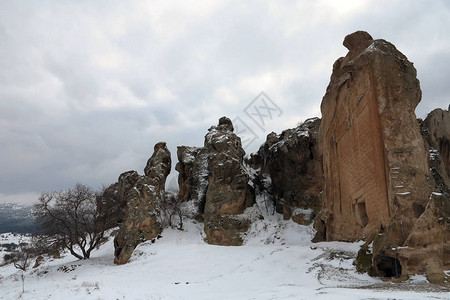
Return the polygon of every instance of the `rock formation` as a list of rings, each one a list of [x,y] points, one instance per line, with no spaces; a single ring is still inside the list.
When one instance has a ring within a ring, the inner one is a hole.
[[[428,156],[414,112],[422,96],[414,65],[388,41],[374,39],[366,32],[359,31],[345,37],[344,45],[349,51],[347,55],[334,63],[330,83],[321,104],[322,118],[319,134],[319,142],[323,155],[324,185],[322,214],[316,224],[319,239],[350,241],[364,239],[368,243],[373,242],[373,266],[376,274],[389,277],[425,271],[430,277],[443,276],[442,267],[443,224],[437,224],[435,219],[437,211],[433,208],[439,200],[434,201],[429,177]],[[424,228],[430,228],[428,241],[420,242],[417,237],[424,238]]]
[[[146,240],[150,240],[155,238],[162,232],[162,227],[158,219],[158,209],[159,205],[164,199],[164,185],[166,178],[170,171],[171,165],[170,153],[165,144],[162,142],[155,145],[153,156],[149,159],[145,168],[145,175],[140,175],[135,171],[125,172],[119,176],[118,184],[118,191],[120,202],[125,203],[123,215],[123,221],[118,233],[114,239],[115,257],[114,262],[117,264],[123,264],[128,261],[137,245]]]
[[[119,183],[117,182],[112,184],[103,190],[103,193],[96,198],[96,203],[98,216],[96,222],[97,229],[102,227],[106,229],[112,228],[118,226],[123,223],[126,202],[119,195]]]
[[[450,175],[450,111],[448,110],[436,109],[428,114],[427,118],[423,121],[422,126],[422,132],[430,148],[431,153],[439,153],[441,159],[446,173],[448,178]]]
[[[183,201],[193,201],[199,214],[203,215],[207,243],[219,245],[242,245],[241,233],[247,231],[250,221],[242,215],[245,209],[253,205],[254,201],[254,194],[249,182],[249,176],[243,164],[244,151],[242,147],[240,138],[235,134],[232,122],[229,118],[221,117],[217,126],[212,126],[206,135],[203,148],[187,147],[183,146],[179,147],[177,152],[179,161],[176,168],[179,173],[179,183],[180,187],[179,198]]]
[[[208,155],[205,147],[193,147],[179,146],[177,152],[178,162],[175,169],[179,172],[178,180],[179,190],[178,198],[180,202],[185,202],[192,201],[192,217],[199,219],[203,218],[204,209],[206,198],[206,192],[208,185],[209,170],[208,169]]]
[[[220,245],[239,245],[243,243],[239,233],[247,231],[250,221],[236,216],[242,214],[247,207],[251,207],[254,202],[254,194],[249,184],[249,176],[243,165],[243,158],[245,153],[242,147],[240,138],[233,133],[234,129],[230,119],[223,117],[220,118],[218,126],[211,127],[205,138],[205,145],[208,155],[208,164],[210,172],[209,183],[206,194],[206,199],[204,215],[205,225],[205,231],[208,243]]]
[[[165,184],[166,179],[170,172],[171,168],[171,154],[167,147],[165,142],[158,142],[154,147],[154,152],[147,162],[147,166],[143,169],[146,176],[153,180],[155,187],[159,190],[164,190]]]
[[[439,221],[445,226],[442,238],[443,246],[443,264],[446,269],[450,269],[450,175],[449,170],[450,120],[450,111],[437,109],[428,114],[427,118],[421,123],[421,131],[426,145],[429,150],[429,163],[432,176],[434,180],[435,192],[432,196],[435,219]],[[424,234],[427,238],[429,244],[430,233],[425,230]],[[439,238],[435,236],[435,244],[439,244]],[[437,224],[432,224],[434,228]]]
[[[318,134],[320,122],[321,121],[317,118],[307,120],[296,128],[285,130],[278,136],[274,133],[269,134],[265,143],[260,147],[259,151],[251,157],[254,170],[261,168],[257,180],[261,189],[264,189],[264,182],[265,178],[270,178],[271,183],[269,193],[273,195],[274,200],[277,212],[283,214],[284,219],[290,219],[302,225],[307,225],[311,223],[320,209],[320,202],[319,195],[323,188],[323,177],[321,156],[318,150]]]

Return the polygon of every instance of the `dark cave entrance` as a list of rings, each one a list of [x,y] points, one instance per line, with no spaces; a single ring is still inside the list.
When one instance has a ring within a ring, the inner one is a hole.
[[[399,260],[395,258],[387,256],[382,256],[378,257],[376,266],[380,277],[394,277],[398,278],[401,276],[402,272],[402,267]]]
[[[369,221],[368,216],[366,210],[366,205],[364,201],[360,202],[358,202],[354,204],[355,218],[356,223],[360,225],[363,228],[367,225]]]

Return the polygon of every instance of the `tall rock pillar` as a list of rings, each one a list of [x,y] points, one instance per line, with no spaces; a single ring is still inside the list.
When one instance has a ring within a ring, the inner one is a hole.
[[[346,56],[338,59],[334,64],[330,82],[321,105],[322,121],[319,133],[319,144],[323,153],[324,183],[322,215],[317,227],[322,239],[350,241],[360,240],[373,241],[374,265],[379,274],[389,276],[402,267],[406,273],[419,272],[434,272],[439,269],[442,250],[442,227],[434,221],[435,211],[431,202],[432,183],[428,164],[428,151],[425,147],[414,111],[421,98],[420,86],[413,64],[390,43],[384,40],[375,40],[366,32],[358,31],[345,37],[344,45],[349,51]],[[425,255],[434,259],[413,262],[409,250],[400,250],[409,246],[430,249]],[[429,243],[417,245],[417,236],[421,235],[426,223],[434,239],[428,238]],[[433,265],[434,271],[425,270]]]

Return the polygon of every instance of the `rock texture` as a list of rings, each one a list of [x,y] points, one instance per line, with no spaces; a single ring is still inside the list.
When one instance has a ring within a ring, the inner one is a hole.
[[[270,178],[270,185],[268,191],[273,197],[277,212],[283,214],[284,219],[290,219],[302,225],[309,225],[320,210],[320,201],[319,196],[323,188],[323,183],[322,160],[318,147],[318,135],[320,123],[319,117],[307,120],[296,128],[285,130],[278,136],[274,133],[269,134],[266,141],[260,148],[256,154],[252,155],[250,163],[255,170],[261,168],[256,182],[261,189],[265,189],[266,178]]]
[[[423,121],[422,126],[422,132],[430,148],[431,153],[437,151],[439,154],[446,172],[448,178],[450,175],[450,111],[448,110],[436,109],[428,114],[427,118]]]
[[[253,205],[254,201],[254,192],[249,183],[250,178],[243,164],[244,151],[242,147],[240,138],[235,134],[232,122],[229,118],[221,117],[218,125],[211,127],[205,137],[204,147],[200,148],[182,146],[178,148],[178,161],[176,169],[179,173],[178,181],[180,186],[179,199],[183,201],[192,201],[196,211],[203,216],[207,243],[218,245],[242,245],[241,233],[246,232],[251,221],[243,215],[245,209]]]
[[[158,142],[154,147],[154,152],[151,157],[150,157],[144,170],[145,175],[150,178],[154,182],[154,186],[159,190],[164,189],[166,179],[170,172],[171,168],[171,154],[167,147],[165,142]]]
[[[123,222],[125,215],[125,208],[126,202],[120,197],[119,190],[119,184],[120,183],[116,182],[103,190],[103,193],[96,198],[96,203],[98,216],[96,222],[97,229],[103,227],[107,229],[112,228],[118,226]]]
[[[208,155],[208,164],[210,172],[209,183],[206,194],[206,199],[204,215],[205,223],[205,231],[208,243],[219,245],[241,245],[242,241],[240,233],[247,231],[251,221],[235,216],[242,214],[247,207],[251,207],[254,203],[254,194],[249,184],[249,176],[243,165],[243,159],[245,152],[242,147],[240,138],[232,132],[234,129],[230,119],[223,117],[219,121],[218,126],[211,127],[205,138],[205,145]]]
[[[335,62],[330,82],[321,104],[322,118],[319,134],[319,142],[323,155],[324,185],[322,214],[316,225],[318,237],[327,240],[352,241],[362,239],[373,243],[373,264],[376,274],[383,276],[398,276],[417,272],[442,275],[442,242],[443,226],[435,222],[436,212],[434,206],[438,201],[433,200],[428,163],[428,156],[414,112],[422,96],[414,65],[389,42],[382,40],[373,40],[368,33],[359,31],[345,37],[344,44],[349,50],[348,54]],[[416,240],[430,226],[430,244]],[[416,257],[426,255],[426,259]]]
[[[441,109],[437,109],[430,113],[427,117],[421,124],[421,131],[426,145],[429,150],[429,162],[431,173],[435,183],[435,192],[432,196],[433,202],[431,207],[436,220],[444,225],[444,230],[442,234],[442,246],[443,264],[445,269],[450,269],[450,179],[449,166],[450,122],[450,109],[446,111]],[[430,244],[429,238],[432,236],[425,230],[423,234],[426,238],[421,236],[417,238],[427,241]],[[439,236],[435,236],[435,244],[439,244],[440,240]],[[426,224],[430,227],[440,227],[435,224]]]
[[[158,237],[162,230],[162,226],[158,219],[158,209],[159,205],[164,199],[165,192],[164,185],[166,178],[170,171],[171,165],[170,153],[165,143],[157,143],[154,148],[154,153],[147,163],[145,170],[145,175],[140,175],[135,171],[125,172],[119,176],[118,184],[118,191],[120,202],[125,203],[123,213],[123,221],[118,233],[114,239],[115,257],[114,262],[117,264],[123,264],[128,261],[137,245],[146,240],[150,240]]]
[[[209,183],[208,180],[209,175],[208,164],[208,154],[205,147],[193,147],[179,146],[177,152],[178,162],[175,169],[179,172],[178,180],[179,190],[178,198],[180,202],[186,202],[191,201],[193,209],[192,216],[197,219],[203,219],[204,208],[206,199],[206,191]]]

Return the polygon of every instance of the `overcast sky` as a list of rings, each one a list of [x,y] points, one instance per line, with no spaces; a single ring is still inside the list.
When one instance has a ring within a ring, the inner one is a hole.
[[[133,169],[141,173],[157,141],[166,141],[176,164],[176,149],[178,145],[202,146],[207,129],[223,115],[247,125],[257,138],[245,148],[247,152],[255,152],[270,131],[280,132],[310,117],[320,116],[320,103],[329,81],[334,61],[348,52],[341,44],[346,35],[357,30],[366,30],[376,39],[381,38],[390,41],[413,62],[418,71],[423,97],[416,111],[417,116],[422,118],[435,107],[447,108],[450,102],[450,1],[407,1],[387,0],[365,1],[51,1],[4,1],[0,3],[0,202],[35,200],[41,192],[68,188],[79,182],[96,187],[116,181],[120,173]],[[246,114],[256,102],[251,103],[262,91],[271,99],[270,105],[277,108],[261,127]],[[168,182],[174,184],[177,173],[173,170]]]

